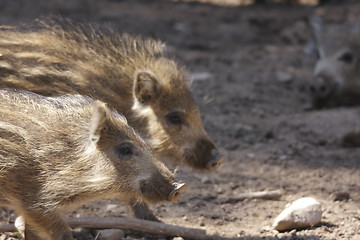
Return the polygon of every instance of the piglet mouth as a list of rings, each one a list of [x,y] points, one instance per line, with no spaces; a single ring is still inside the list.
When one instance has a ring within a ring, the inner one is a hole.
[[[209,171],[213,171],[217,170],[223,161],[224,161],[225,157],[226,156],[224,156],[218,152],[214,152],[211,158],[208,163],[207,162],[206,169]]]
[[[146,202],[155,203],[165,201],[173,202],[178,200],[181,196],[186,187],[185,183],[180,183],[173,181],[155,181],[150,179],[150,181],[146,180],[141,180],[140,183],[140,191],[143,198]]]
[[[204,154],[200,154],[202,155],[198,157],[195,151],[188,149],[187,151],[186,149],[184,156],[186,164],[196,169],[202,170],[206,170],[212,172],[218,169],[222,163],[225,159],[225,156],[220,153],[215,149],[214,149],[208,153]]]

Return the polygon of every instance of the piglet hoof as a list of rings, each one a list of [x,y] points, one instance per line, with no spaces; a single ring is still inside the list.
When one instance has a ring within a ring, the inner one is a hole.
[[[151,211],[145,203],[136,203],[136,204],[132,206],[132,208],[134,212],[135,217],[139,219],[148,220],[150,221],[161,222]]]

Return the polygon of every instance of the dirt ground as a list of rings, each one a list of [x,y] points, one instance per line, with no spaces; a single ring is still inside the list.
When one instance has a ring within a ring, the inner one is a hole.
[[[213,173],[196,172],[186,167],[179,169],[178,178],[186,182],[188,186],[180,200],[174,203],[152,206],[154,213],[165,223],[206,229],[207,233],[219,235],[220,239],[227,238],[255,240],[260,239],[324,239],[328,240],[349,239],[360,239],[360,149],[342,147],[342,137],[348,132],[360,129],[360,107],[306,110],[310,102],[307,94],[304,90],[304,84],[310,80],[315,57],[303,52],[310,33],[305,18],[316,13],[329,22],[360,22],[360,4],[355,2],[314,7],[283,5],[269,6],[225,7],[203,3],[178,2],[154,0],[133,1],[107,0],[102,1],[88,0],[49,0],[45,1],[27,0],[12,1],[0,0],[0,24],[15,25],[32,20],[41,16],[59,15],[113,26],[117,31],[156,38],[166,42],[180,63],[186,66],[193,81],[192,87],[194,95],[201,109],[206,129],[227,158],[219,170]],[[323,217],[320,225],[307,229],[281,233],[272,230],[271,226],[275,218],[289,202],[305,196],[315,197],[322,205]],[[75,216],[131,216],[129,207],[115,200],[106,200],[77,209],[68,215]],[[244,193],[265,190],[284,190],[281,200],[247,200],[234,203],[224,203],[226,199]],[[126,232],[125,239],[167,239],[163,237],[144,235]],[[0,214],[3,224],[13,220],[11,210],[3,209]],[[95,239],[88,232],[75,230],[76,239]],[[0,236],[1,240],[15,238],[11,232]]]

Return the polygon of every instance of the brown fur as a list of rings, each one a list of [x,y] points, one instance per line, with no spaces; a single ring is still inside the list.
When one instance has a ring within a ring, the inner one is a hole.
[[[341,105],[360,105],[360,27],[348,24],[328,26],[324,25],[319,17],[314,17],[310,19],[310,25],[312,30],[313,42],[315,45],[318,58],[314,71],[314,77],[309,85],[309,89],[312,97],[314,108],[331,107]]]
[[[4,27],[0,33],[0,87],[9,87],[28,90],[47,96],[59,95],[67,93],[80,93],[103,101],[127,117],[130,123],[148,143],[154,153],[160,160],[178,163],[184,162],[195,168],[213,170],[217,168],[223,159],[217,152],[215,145],[207,135],[203,128],[198,107],[193,100],[184,71],[172,60],[165,56],[163,43],[153,40],[145,40],[127,35],[119,35],[109,29],[96,27],[92,25],[75,23],[68,20],[47,20],[38,22],[37,27],[10,28]]]
[[[115,112],[111,112],[103,103],[83,96],[45,97],[33,93],[10,90],[0,90],[0,186],[0,204],[14,208],[18,214],[23,216],[27,225],[26,232],[27,236],[38,235],[45,239],[72,239],[71,234],[60,216],[63,210],[78,204],[97,199],[115,197],[130,203],[143,200],[153,202],[176,200],[180,196],[174,196],[174,192],[181,193],[182,189],[175,183],[173,174],[161,163],[153,157],[146,145],[128,125],[125,119]]]

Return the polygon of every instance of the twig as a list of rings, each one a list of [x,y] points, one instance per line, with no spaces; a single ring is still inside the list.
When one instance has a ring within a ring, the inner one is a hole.
[[[65,220],[68,224],[70,226],[74,228],[78,227],[87,228],[102,229],[117,228],[125,230],[129,230],[157,235],[171,236],[173,237],[177,236],[185,238],[193,239],[197,239],[201,240],[210,238],[213,236],[206,235],[206,230],[194,228],[190,228],[173,225],[166,224],[161,222],[156,222],[138,219],[134,218],[118,217],[109,217],[105,218],[97,217],[84,217],[80,218],[66,218]],[[17,230],[13,224],[8,224],[4,225],[0,225],[0,232],[13,232]]]
[[[193,239],[207,239],[206,231],[202,229],[190,228],[173,225],[166,224],[161,222],[148,221],[135,218],[118,217],[114,218],[106,217],[108,218],[94,217],[84,217],[82,218],[66,218],[66,222],[72,227],[97,228],[117,228],[125,230],[129,230],[147,233],[155,235],[176,236]]]
[[[270,191],[254,192],[241,194],[237,196],[224,199],[223,200],[222,202],[225,203],[236,203],[240,201],[242,201],[246,199],[252,199],[256,198],[274,200],[278,199],[282,196],[283,192],[280,190],[276,190],[274,191]]]
[[[17,231],[17,230],[14,225],[15,224],[3,224],[5,225],[0,225],[0,232],[13,232]]]

